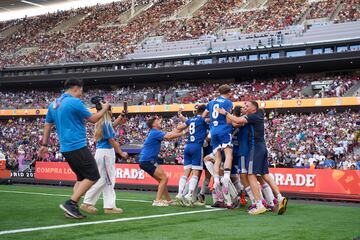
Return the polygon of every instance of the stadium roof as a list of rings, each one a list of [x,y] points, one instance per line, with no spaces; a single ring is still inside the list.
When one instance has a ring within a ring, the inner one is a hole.
[[[0,0],[0,21],[9,20],[14,19],[39,15],[50,12],[55,12],[59,10],[67,10],[69,9],[95,5],[99,3],[105,4],[105,3],[121,1],[123,0]]]

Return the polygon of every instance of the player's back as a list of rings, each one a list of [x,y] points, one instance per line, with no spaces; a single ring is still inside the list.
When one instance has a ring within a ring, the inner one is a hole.
[[[185,123],[189,128],[188,140],[187,143],[196,143],[203,144],[207,134],[207,124],[205,120],[205,119],[198,115],[192,118],[188,119]]]
[[[221,114],[216,111],[216,109],[221,108],[225,109],[228,112],[232,109],[233,105],[231,101],[223,96],[219,96],[208,103],[207,108],[208,112],[209,110],[210,116],[210,127],[211,131],[221,131],[226,130],[227,132],[232,130],[232,125],[227,123],[226,116]]]

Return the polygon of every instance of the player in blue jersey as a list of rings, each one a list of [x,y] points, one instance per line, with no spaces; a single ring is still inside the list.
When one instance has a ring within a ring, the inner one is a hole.
[[[156,198],[154,202],[153,201],[153,206],[160,206],[158,207],[169,206],[172,202],[170,196],[167,189],[167,185],[168,179],[163,169],[158,165],[157,160],[161,147],[161,142],[164,140],[169,140],[177,138],[184,135],[186,132],[180,132],[176,129],[168,133],[161,131],[161,120],[156,117],[152,117],[147,121],[147,125],[150,129],[150,130],[142,148],[139,159],[140,163],[140,168],[146,172],[155,179],[159,182]],[[162,199],[163,195],[166,199],[164,202]]]
[[[282,196],[275,182],[269,174],[267,154],[267,150],[265,142],[264,121],[264,113],[259,108],[257,101],[245,102],[246,110],[246,115],[241,117],[237,117],[231,114],[225,109],[217,109],[218,112],[225,116],[233,122],[237,124],[247,124],[249,127],[249,137],[248,141],[249,147],[249,154],[248,161],[245,162],[249,183],[256,202],[256,207],[250,210],[248,214],[255,215],[266,212],[267,209],[264,207],[261,196],[257,181],[257,175],[261,175],[265,182],[267,182],[276,195],[278,202],[278,214],[283,214],[286,210],[287,200],[288,199]]]
[[[225,197],[230,198],[228,190],[228,186],[231,180],[230,178],[232,163],[232,142],[231,138],[232,128],[231,121],[226,118],[227,117],[218,113],[216,109],[224,109],[228,112],[232,109],[233,105],[230,99],[232,94],[230,86],[225,84],[219,87],[218,92],[219,90],[220,95],[208,103],[207,108],[203,115],[204,117],[210,114],[210,122],[211,144],[215,156],[214,173],[214,187],[217,192],[220,188],[220,166],[222,161],[221,154],[222,150],[225,154],[224,171],[224,183],[222,188]]]
[[[180,119],[184,122],[177,127],[178,131],[183,131],[188,128],[188,139],[184,151],[184,171],[183,175],[180,179],[178,193],[176,197],[177,203],[181,205],[185,202],[190,205],[194,205],[194,200],[196,195],[195,190],[197,187],[200,176],[203,169],[203,146],[207,133],[207,124],[205,120],[202,116],[203,112],[207,109],[205,105],[201,105],[197,107],[196,114],[193,118],[187,119],[180,113],[179,114]],[[189,183],[189,189],[188,193],[184,197],[184,191],[187,180],[190,175],[192,172],[192,176]]]

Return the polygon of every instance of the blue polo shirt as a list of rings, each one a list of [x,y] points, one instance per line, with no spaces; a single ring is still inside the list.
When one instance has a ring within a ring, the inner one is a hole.
[[[165,133],[159,130],[155,129],[151,129],[149,132],[142,149],[140,155],[139,160],[140,162],[144,162],[156,160],[160,151],[161,147],[161,141],[164,139]]]
[[[60,144],[60,152],[67,152],[77,150],[86,146],[87,146],[86,136],[86,132],[85,119],[89,118],[92,114],[86,107],[84,103],[78,98],[71,96],[70,94],[64,93],[60,97],[50,104],[48,108],[48,112],[46,116],[46,123],[56,124],[56,129]]]
[[[96,147],[98,149],[111,149],[113,148],[109,141],[108,140],[115,137],[115,133],[111,123],[105,123],[103,126],[103,135],[102,139],[101,139],[97,142]]]

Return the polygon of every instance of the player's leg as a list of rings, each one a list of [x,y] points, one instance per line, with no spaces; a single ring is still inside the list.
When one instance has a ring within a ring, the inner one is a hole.
[[[266,202],[266,206],[268,209],[269,210],[273,212],[275,211],[275,205],[274,200],[275,198],[272,190],[267,182],[265,181],[264,180],[263,176],[259,176],[257,177],[259,184],[260,182],[261,187],[261,191]]]
[[[168,176],[167,178],[165,171],[160,167],[162,166],[157,166],[153,176],[159,183],[155,201],[153,205],[156,206],[160,206],[158,205],[164,206],[168,206],[168,204],[164,204],[164,203],[162,200],[163,195],[165,195],[167,199],[168,198],[170,197],[168,193],[167,194],[167,190]],[[168,199],[166,200],[172,200],[170,199],[172,198]]]
[[[119,214],[124,213],[122,209],[116,207],[116,195],[114,187],[115,187],[116,177],[115,157],[115,153],[113,149],[110,149],[106,150],[108,153],[108,161],[105,162],[105,169],[108,177],[103,191],[104,205],[104,213],[107,214]]]
[[[189,182],[189,192],[185,197],[185,198],[191,205],[195,204],[193,200],[196,193],[195,194],[195,189],[197,188],[200,177],[203,167],[203,160],[202,162],[203,156],[202,149],[202,145],[198,144],[193,144],[192,155],[192,176]]]
[[[269,191],[270,191],[274,193],[276,197],[277,209],[278,214],[281,215],[285,213],[288,201],[288,199],[287,198],[282,196],[280,191],[274,180],[269,174],[262,175],[266,185],[265,186],[268,192]],[[264,189],[264,184],[263,186]]]
[[[262,152],[262,148],[254,148],[250,150],[249,157],[248,165],[247,166],[248,178],[251,190],[254,196],[256,207],[249,210],[249,214],[253,215],[257,215],[263,213],[267,211],[266,209],[263,205],[259,187],[257,179],[256,174],[261,174],[262,165],[263,163],[264,153]]]
[[[200,191],[198,195],[198,202],[205,204],[205,195],[209,185],[211,178],[212,175],[210,173],[207,169],[206,167],[205,170],[205,177],[202,183],[202,185]]]

